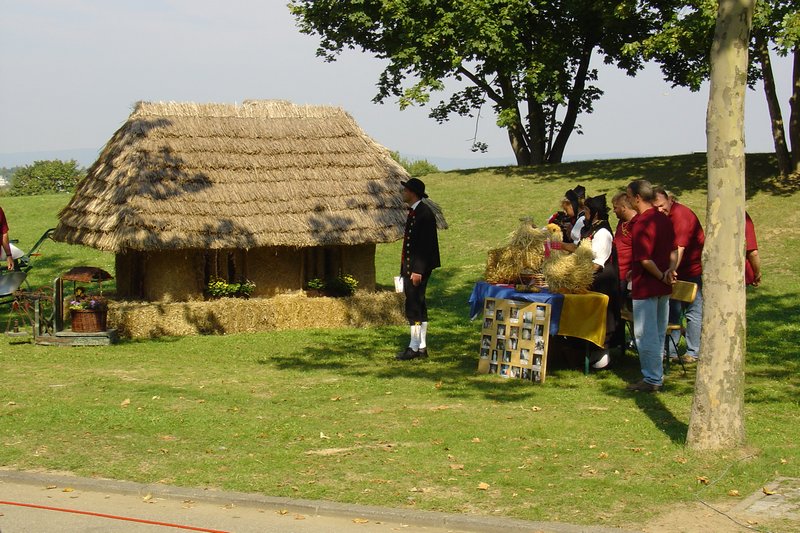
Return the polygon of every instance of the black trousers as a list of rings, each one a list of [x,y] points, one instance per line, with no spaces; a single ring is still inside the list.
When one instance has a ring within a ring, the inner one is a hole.
[[[427,322],[428,318],[426,300],[426,290],[430,272],[423,275],[420,284],[414,287],[409,276],[403,276],[403,288],[405,296],[405,313],[410,325],[414,325],[416,323]]]

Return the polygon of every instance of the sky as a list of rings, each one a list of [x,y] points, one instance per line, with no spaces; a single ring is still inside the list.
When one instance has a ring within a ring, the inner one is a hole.
[[[411,159],[427,158],[444,168],[492,165],[514,161],[506,133],[495,125],[490,109],[477,122],[478,139],[490,145],[485,155],[470,152],[477,119],[457,117],[441,126],[427,116],[428,108],[399,109],[393,100],[381,105],[371,103],[382,62],[358,51],[347,51],[337,62],[327,63],[315,55],[319,38],[300,34],[284,0],[0,0],[0,155],[15,155],[0,159],[0,165],[27,164],[26,157],[81,149],[95,155],[128,117],[136,101],[240,102],[246,99],[285,99],[298,103],[343,106],[373,139]],[[592,114],[579,117],[585,135],[571,135],[564,160],[608,157],[612,155],[666,155],[705,151],[705,113],[708,95],[707,86],[697,93],[668,86],[656,66],[649,66],[634,79],[598,61],[599,85],[605,92]],[[746,95],[746,151],[773,151],[768,115],[761,86]],[[773,58],[780,99],[787,117],[791,69],[789,60]]]

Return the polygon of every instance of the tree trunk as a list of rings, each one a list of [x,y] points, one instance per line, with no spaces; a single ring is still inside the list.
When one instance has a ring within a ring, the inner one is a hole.
[[[744,102],[747,84],[749,34],[755,0],[720,0],[711,54],[710,94],[707,115],[707,142],[708,192],[706,222],[706,237],[703,255],[703,283],[702,356],[699,360],[687,440],[688,447],[697,450],[718,450],[741,446],[745,440],[744,415],[744,370],[746,307],[744,282],[745,166],[744,143]]]
[[[767,38],[762,30],[756,30],[755,35],[755,50],[761,69],[762,77],[771,123],[773,140],[780,174],[784,176],[791,174],[793,170],[790,152],[787,146],[781,110],[776,90]]]
[[[793,86],[792,95],[790,98],[790,108],[789,137],[791,145],[792,161],[795,172],[800,172],[800,47],[794,49],[793,54]]]
[[[526,166],[531,164],[531,154],[527,144],[524,132],[524,127],[518,115],[517,119],[513,125],[507,127],[508,135],[516,160],[518,166]]]
[[[564,120],[547,159],[548,163],[561,163],[567,142],[575,126],[581,107],[581,102],[585,88],[589,66],[594,45],[587,45],[584,48],[577,72],[575,76],[573,88],[570,92],[568,105]]]
[[[530,142],[531,164],[537,165],[545,163],[546,123],[543,107],[539,102],[535,100],[532,96],[528,96],[528,127],[530,134]],[[529,95],[533,91],[528,91]]]

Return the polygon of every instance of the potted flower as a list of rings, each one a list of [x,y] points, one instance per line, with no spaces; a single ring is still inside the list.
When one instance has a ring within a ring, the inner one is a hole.
[[[75,291],[75,298],[69,302],[70,315],[73,332],[98,332],[106,330],[108,303],[106,299],[102,296],[86,294],[84,290],[80,288]]]

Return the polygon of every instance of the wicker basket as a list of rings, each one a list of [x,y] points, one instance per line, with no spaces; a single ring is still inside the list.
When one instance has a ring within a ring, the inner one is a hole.
[[[82,333],[101,332],[106,330],[107,314],[107,310],[71,309],[70,312],[72,331]]]

